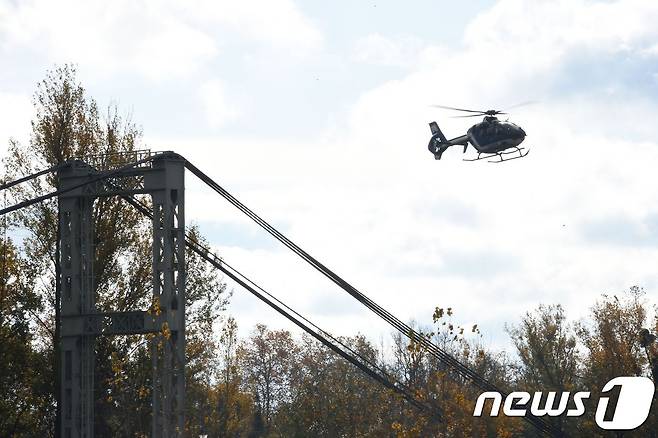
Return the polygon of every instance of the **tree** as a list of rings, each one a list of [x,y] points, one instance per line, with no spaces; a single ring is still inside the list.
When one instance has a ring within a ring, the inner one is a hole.
[[[633,287],[619,298],[617,295],[610,296],[604,295],[591,309],[591,324],[583,323],[579,325],[578,333],[587,350],[586,364],[587,362],[586,378],[598,387],[614,377],[622,375],[640,375],[644,373],[647,365],[646,357],[638,341],[638,335],[645,323],[647,314],[643,301],[644,291],[638,287]]]
[[[396,396],[380,384],[309,336],[304,336],[299,344],[299,361],[295,363],[290,384],[290,401],[279,408],[276,417],[276,430],[280,436],[301,437],[310,435],[320,437],[351,436],[384,436],[390,434],[391,430],[390,414],[391,400],[395,400]],[[364,358],[373,363],[379,362],[378,351],[362,335],[349,338],[340,338],[342,342]]]
[[[218,370],[218,380],[214,402],[215,410],[214,421],[216,425],[212,430],[216,436],[233,437],[240,436],[241,432],[249,429],[249,421],[254,415],[252,398],[240,390],[241,383],[243,377],[239,369],[237,353],[238,344],[237,331],[238,326],[233,318],[229,317],[222,328],[219,340],[219,346],[220,364]]]
[[[575,387],[575,378],[579,374],[578,363],[578,352],[575,333],[573,328],[566,320],[563,309],[560,305],[540,305],[534,313],[527,312],[519,325],[507,329],[515,345],[521,362],[519,368],[520,378],[527,386],[528,390],[570,391]]]
[[[73,157],[103,157],[98,164],[111,167],[118,165],[126,154],[138,150],[141,146],[142,130],[111,105],[102,116],[95,100],[89,97],[77,78],[75,68],[68,64],[52,70],[38,86],[34,97],[35,113],[30,140],[26,145],[12,139],[4,165],[8,181],[54,165]],[[117,197],[104,197],[96,200],[93,207],[93,224],[95,232],[94,273],[93,283],[98,311],[122,311],[148,308],[151,302],[151,286],[150,223],[132,207]],[[148,389],[150,385],[150,367],[144,337],[140,336],[97,337],[95,380],[96,407],[95,429],[98,436],[113,436],[125,433],[148,433]],[[57,201],[52,200],[17,211],[12,218],[12,224],[26,231],[27,235],[20,244],[20,254],[29,264],[34,286],[34,295],[39,307],[37,341],[45,346],[50,355],[43,363],[53,363],[52,353],[56,344],[54,309],[56,305],[55,288],[55,258],[57,219]],[[210,359],[212,324],[217,321],[228,299],[225,286],[215,272],[194,254],[187,253],[188,342],[189,372],[185,374],[191,389],[188,399],[193,406],[196,387],[209,385],[212,364]],[[50,175],[13,188],[11,193],[14,200],[28,199],[55,189],[55,177]],[[33,414],[46,418],[52,418],[52,406],[47,406],[47,412]],[[196,229],[190,229],[193,238],[201,240]]]
[[[40,303],[33,291],[34,279],[30,274],[30,266],[17,254],[16,249],[10,240],[6,238],[0,244],[0,344],[2,352],[0,365],[0,436],[13,437],[44,436],[52,436],[53,415],[50,409],[53,399],[50,383],[53,378],[52,369],[46,362],[49,355],[48,346],[36,344],[33,334],[33,319],[40,311]],[[35,411],[42,415],[34,415]]]
[[[423,353],[418,340],[395,336],[395,363],[398,376],[414,385],[417,397],[429,403],[433,410],[439,414],[440,421],[412,410],[406,405],[401,406],[405,415],[394,423],[394,429],[398,437],[422,437],[426,436],[451,437],[503,437],[518,436],[522,430],[522,426],[518,420],[501,416],[493,418],[473,417],[473,408],[479,392],[469,381],[449,367],[432,356]],[[511,380],[511,368],[505,355],[487,352],[479,342],[481,334],[477,324],[459,325],[453,320],[454,311],[451,307],[445,308],[437,307],[433,314],[434,330],[415,330],[430,339],[442,349],[497,386],[502,387]],[[424,377],[412,379],[406,376],[420,376]]]
[[[584,370],[583,374],[584,386],[594,394],[599,394],[606,382],[617,376],[651,376],[651,370],[647,356],[640,342],[639,335],[647,320],[647,312],[644,289],[634,286],[621,294],[611,296],[605,295],[592,307],[590,321],[578,324],[578,335],[586,350],[583,366]],[[654,436],[658,426],[658,405],[655,401],[648,419],[643,426],[635,431],[627,432],[624,436],[635,437]],[[583,428],[591,434],[598,430],[590,415],[583,419]]]
[[[531,393],[545,391],[555,391],[559,394],[584,390],[582,386],[582,379],[577,379],[581,372],[579,355],[575,330],[572,324],[567,322],[562,305],[540,305],[535,311],[526,313],[519,325],[506,328],[517,350],[519,361],[516,380],[520,388]],[[577,419],[571,418],[558,417],[554,425],[561,431],[575,432]],[[565,425],[565,421],[569,421],[569,426]]]
[[[298,349],[289,332],[284,330],[272,331],[262,324],[257,324],[251,336],[238,349],[239,366],[244,376],[244,386],[253,396],[256,401],[257,410],[265,425],[265,430],[269,430],[272,423],[274,413],[278,406],[290,400],[289,386],[293,365],[297,360]]]

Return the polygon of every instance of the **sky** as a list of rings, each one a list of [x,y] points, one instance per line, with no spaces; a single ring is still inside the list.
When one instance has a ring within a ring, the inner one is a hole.
[[[502,349],[510,344],[504,328],[541,304],[562,304],[571,320],[583,319],[601,293],[618,293],[636,284],[645,288],[649,301],[658,302],[658,185],[655,177],[658,158],[658,2],[651,0],[529,0],[316,2],[287,0],[97,1],[0,0],[0,150],[5,151],[8,140],[29,141],[32,95],[39,80],[57,64],[74,63],[86,90],[102,105],[115,103],[144,129],[144,148],[176,151],[190,160],[295,242],[400,319],[429,326],[434,307],[453,307],[457,324],[479,324],[485,346]],[[326,280],[188,174],[186,215],[188,223],[196,223],[222,258],[325,329],[341,336],[363,333],[376,341],[390,337],[390,328]],[[463,162],[460,148],[449,149],[438,162],[428,153],[429,122],[436,120],[448,138],[463,134],[475,119],[457,119],[434,104],[480,109],[501,109],[530,100],[537,103],[514,109],[509,117],[529,134],[524,144],[531,151],[527,158],[502,164]],[[293,326],[236,286],[229,311],[245,334],[259,321],[279,329]]]

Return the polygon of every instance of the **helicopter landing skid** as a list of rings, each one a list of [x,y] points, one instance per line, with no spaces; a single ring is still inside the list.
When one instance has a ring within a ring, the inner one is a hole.
[[[482,160],[495,157],[497,157],[500,159],[494,161],[490,160],[487,162],[494,163],[499,163],[516,159],[522,158],[528,155],[529,151],[524,148],[520,148],[516,147],[514,151],[500,152],[483,156],[479,156],[482,154],[478,154],[478,157],[473,159],[463,159],[463,161],[475,161]],[[507,158],[503,157],[510,154],[519,154],[512,157]]]

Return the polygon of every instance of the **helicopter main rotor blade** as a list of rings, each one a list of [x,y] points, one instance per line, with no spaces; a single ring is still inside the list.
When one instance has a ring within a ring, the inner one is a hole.
[[[496,111],[494,112],[483,112],[479,114],[474,114],[458,116],[451,116],[451,118],[461,118],[474,117],[485,116],[489,115],[490,116],[494,116],[502,114],[509,114],[505,112]]]
[[[528,100],[530,101],[526,101],[510,106],[505,108],[505,110],[509,110],[514,108],[518,108],[524,106],[530,105],[538,103],[537,101],[533,100]]]
[[[459,111],[475,113],[484,113],[481,111],[465,109],[462,109],[453,107],[438,105],[431,105],[431,106],[444,109],[456,110]]]
[[[477,113],[479,114],[474,114],[458,116],[451,116],[451,118],[461,118],[476,117],[480,117],[486,115],[486,113]]]

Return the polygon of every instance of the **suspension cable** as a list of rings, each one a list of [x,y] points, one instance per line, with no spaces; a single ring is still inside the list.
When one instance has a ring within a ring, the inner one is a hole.
[[[324,330],[305,317],[251,280],[239,273],[237,269],[232,266],[224,259],[213,253],[209,248],[205,247],[198,242],[194,236],[187,232],[185,234],[185,242],[186,246],[215,267],[220,264],[233,271],[252,286],[294,315],[302,320],[307,324],[334,341],[341,344],[345,348],[349,350],[355,355],[359,356],[362,360],[367,362],[373,367],[377,367],[382,373],[386,372],[378,365],[340,341],[328,332]],[[148,218],[152,219],[153,216],[149,208],[134,197],[127,195],[121,197]]]
[[[322,329],[272,294],[247,277],[231,265],[198,242],[190,233],[186,233],[185,243],[187,247],[248,291],[316,339],[324,345],[357,367],[366,374],[386,387],[398,393],[418,409],[425,411],[432,417],[440,421],[440,413],[423,402],[416,399],[413,394],[413,390],[388,373],[383,368],[330,333]],[[152,218],[150,208],[131,196],[123,194],[122,198],[147,217]]]
[[[45,169],[24,177],[8,182],[3,183],[0,187],[0,191],[10,188],[14,186],[22,183],[36,178],[56,171],[68,164],[67,162],[62,162],[49,168]]]
[[[299,319],[259,291],[264,290],[259,286],[253,287],[250,283],[255,284],[243,275],[231,268],[225,262],[221,263],[211,259],[206,259],[214,266],[223,273],[288,319],[308,333],[324,345],[357,367],[365,373],[388,388],[400,394],[409,402],[417,408],[427,412],[433,417],[438,418],[439,413],[417,399],[413,395],[412,390],[398,381],[392,382],[384,371],[377,366],[373,366],[369,360],[364,359],[362,355],[356,352],[332,336],[324,336],[328,333],[323,330],[319,332],[312,329],[304,322]],[[343,348],[349,350],[344,352]],[[267,295],[272,296],[268,292]]]
[[[470,381],[478,388],[485,391],[497,391],[505,398],[507,393],[488,381],[477,372],[461,362],[435,344],[429,339],[406,324],[369,298],[328,268],[298,246],[234,197],[217,183],[186,159],[186,168],[270,234],[345,291],[414,342],[419,344],[434,357],[457,372],[464,378]],[[542,418],[531,414],[521,417],[542,432],[555,436],[561,435],[553,426]]]

